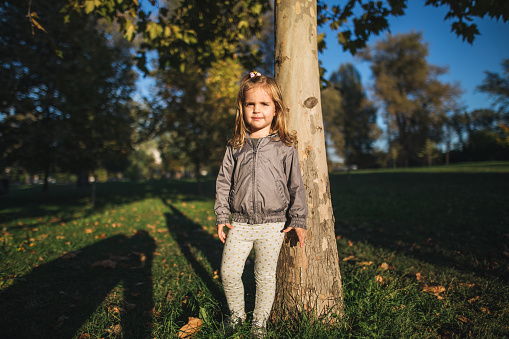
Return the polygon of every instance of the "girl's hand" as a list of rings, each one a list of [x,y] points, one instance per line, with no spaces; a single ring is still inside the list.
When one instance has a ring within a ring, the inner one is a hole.
[[[306,236],[306,230],[302,228],[301,228],[288,227],[284,229],[283,232],[287,233],[293,229],[296,233],[300,244],[301,248],[304,247],[304,244]]]
[[[233,229],[233,226],[231,224],[227,223],[225,224],[219,224],[218,227],[218,235],[220,240],[224,243],[225,243],[226,238],[226,234],[224,232],[224,226],[226,226],[230,229]]]

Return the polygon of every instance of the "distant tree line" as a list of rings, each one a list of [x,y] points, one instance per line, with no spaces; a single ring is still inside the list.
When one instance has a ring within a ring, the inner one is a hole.
[[[377,103],[370,102],[361,83],[360,75],[351,64],[341,65],[337,71],[332,73],[322,94],[326,134],[334,152],[343,158],[347,167],[354,164],[360,167],[413,166],[457,161],[509,160],[508,128],[509,116],[509,58],[503,61],[504,75],[486,72],[486,79],[479,85],[478,90],[491,94],[494,98],[493,107],[469,112],[459,107],[458,98],[461,91],[459,86],[441,82],[438,77],[446,72],[446,68],[438,67],[427,63],[428,50],[419,32],[391,36],[360,52],[360,56],[370,62],[375,80],[373,88]],[[385,149],[372,147],[379,137],[383,137]],[[375,121],[379,115],[385,126],[384,136]]]

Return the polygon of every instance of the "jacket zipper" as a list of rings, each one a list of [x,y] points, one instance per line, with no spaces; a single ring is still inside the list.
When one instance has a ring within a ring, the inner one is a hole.
[[[256,144],[256,145],[253,149],[253,185],[252,190],[253,210],[255,216],[257,214],[256,209],[256,166],[257,154],[258,148],[261,142],[261,139],[259,139]]]

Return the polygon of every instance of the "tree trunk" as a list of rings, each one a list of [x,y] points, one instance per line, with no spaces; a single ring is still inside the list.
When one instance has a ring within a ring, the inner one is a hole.
[[[93,175],[93,180],[91,184],[90,191],[90,207],[91,209],[95,208],[96,198],[96,181],[97,179],[95,171],[91,174]]]
[[[341,314],[343,307],[342,287],[334,228],[334,220],[331,201],[320,98],[319,73],[318,63],[316,1],[288,1],[282,0],[275,3],[276,60],[275,75],[282,88],[283,96],[290,110],[290,129],[297,131],[299,140],[298,148],[309,210],[307,221],[307,236],[304,249],[297,246],[295,232],[290,232],[285,239],[279,259],[277,271],[277,291],[276,298],[271,316],[272,320],[297,319],[303,312],[318,318],[327,314]]]
[[[82,169],[78,172],[77,179],[77,187],[80,188],[87,187],[89,183],[88,175],[89,176],[88,170],[84,169]]]
[[[199,160],[195,160],[195,174],[197,185],[197,192],[199,196],[202,196],[202,192],[201,177],[201,163]]]

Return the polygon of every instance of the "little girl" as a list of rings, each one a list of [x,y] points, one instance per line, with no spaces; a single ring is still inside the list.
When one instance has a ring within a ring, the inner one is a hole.
[[[285,232],[295,229],[302,248],[305,238],[305,221],[308,212],[296,145],[297,141],[295,132],[289,133],[286,126],[288,110],[284,104],[280,88],[273,78],[264,76],[257,72],[252,72],[243,78],[238,95],[234,137],[228,142],[225,156],[217,178],[215,210],[217,221],[219,239],[225,243],[222,256],[221,275],[225,293],[231,315],[223,323],[224,331],[230,333],[245,320],[244,287],[241,279],[245,262],[252,248],[255,248],[255,271],[256,291],[255,308],[253,314],[252,333],[254,337],[262,338],[266,336],[266,324],[275,296],[276,274],[277,261]],[[224,226],[229,227],[228,236],[224,232]]]

